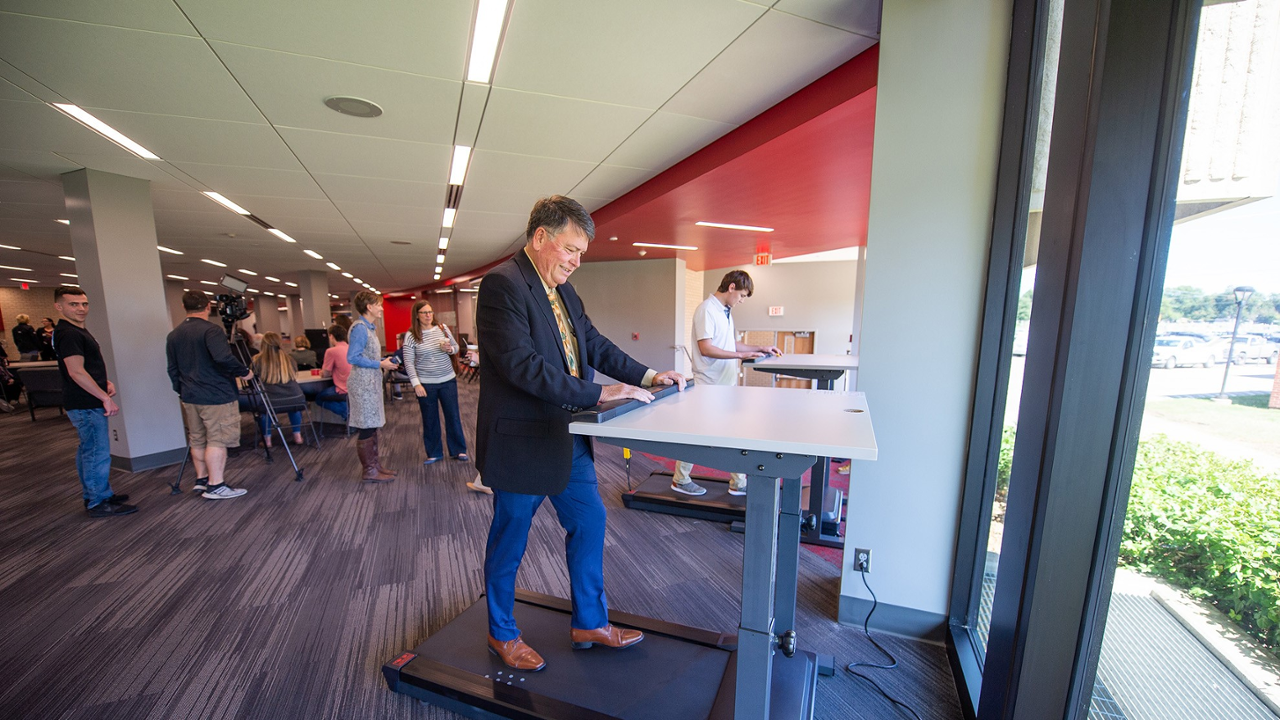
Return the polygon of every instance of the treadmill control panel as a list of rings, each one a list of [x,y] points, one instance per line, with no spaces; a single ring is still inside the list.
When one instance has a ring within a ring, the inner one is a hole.
[[[575,413],[572,417],[572,421],[577,422],[602,423],[641,407],[647,404],[635,399],[620,399],[601,404],[589,409]],[[679,391],[678,385],[670,385],[655,389],[650,389],[656,402]],[[694,386],[694,381],[691,379],[686,382],[686,391]]]

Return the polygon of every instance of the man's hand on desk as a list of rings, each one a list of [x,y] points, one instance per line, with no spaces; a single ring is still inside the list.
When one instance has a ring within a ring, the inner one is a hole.
[[[622,383],[604,385],[598,403],[602,404],[611,401],[621,399],[636,399],[646,403],[652,402],[653,396],[651,393],[643,388]]]
[[[655,376],[652,382],[653,386],[663,386],[678,385],[681,392],[685,389],[687,378],[677,371],[672,370],[661,373]]]

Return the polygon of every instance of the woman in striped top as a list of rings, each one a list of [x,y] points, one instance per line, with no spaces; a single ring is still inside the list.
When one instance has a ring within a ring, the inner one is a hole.
[[[446,326],[435,321],[433,309],[427,301],[423,300],[413,305],[411,330],[405,334],[403,347],[404,369],[414,389],[422,415],[424,447],[427,455],[424,465],[435,463],[444,457],[440,434],[440,419],[436,403],[443,409],[448,450],[454,460],[469,461],[459,410],[457,384],[451,357],[460,349]]]

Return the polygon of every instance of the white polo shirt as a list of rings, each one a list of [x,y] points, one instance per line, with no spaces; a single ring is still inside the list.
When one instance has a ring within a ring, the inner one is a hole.
[[[693,316],[692,345],[691,351],[695,382],[716,385],[733,385],[737,383],[738,359],[714,359],[703,356],[700,350],[699,341],[708,338],[715,347],[731,352],[736,352],[736,338],[733,320],[728,308],[712,294],[698,306]]]

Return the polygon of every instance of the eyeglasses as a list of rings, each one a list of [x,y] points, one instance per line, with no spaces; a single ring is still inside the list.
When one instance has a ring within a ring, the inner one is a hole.
[[[434,311],[430,310],[420,310],[418,314],[423,315],[429,315],[433,314]]]

